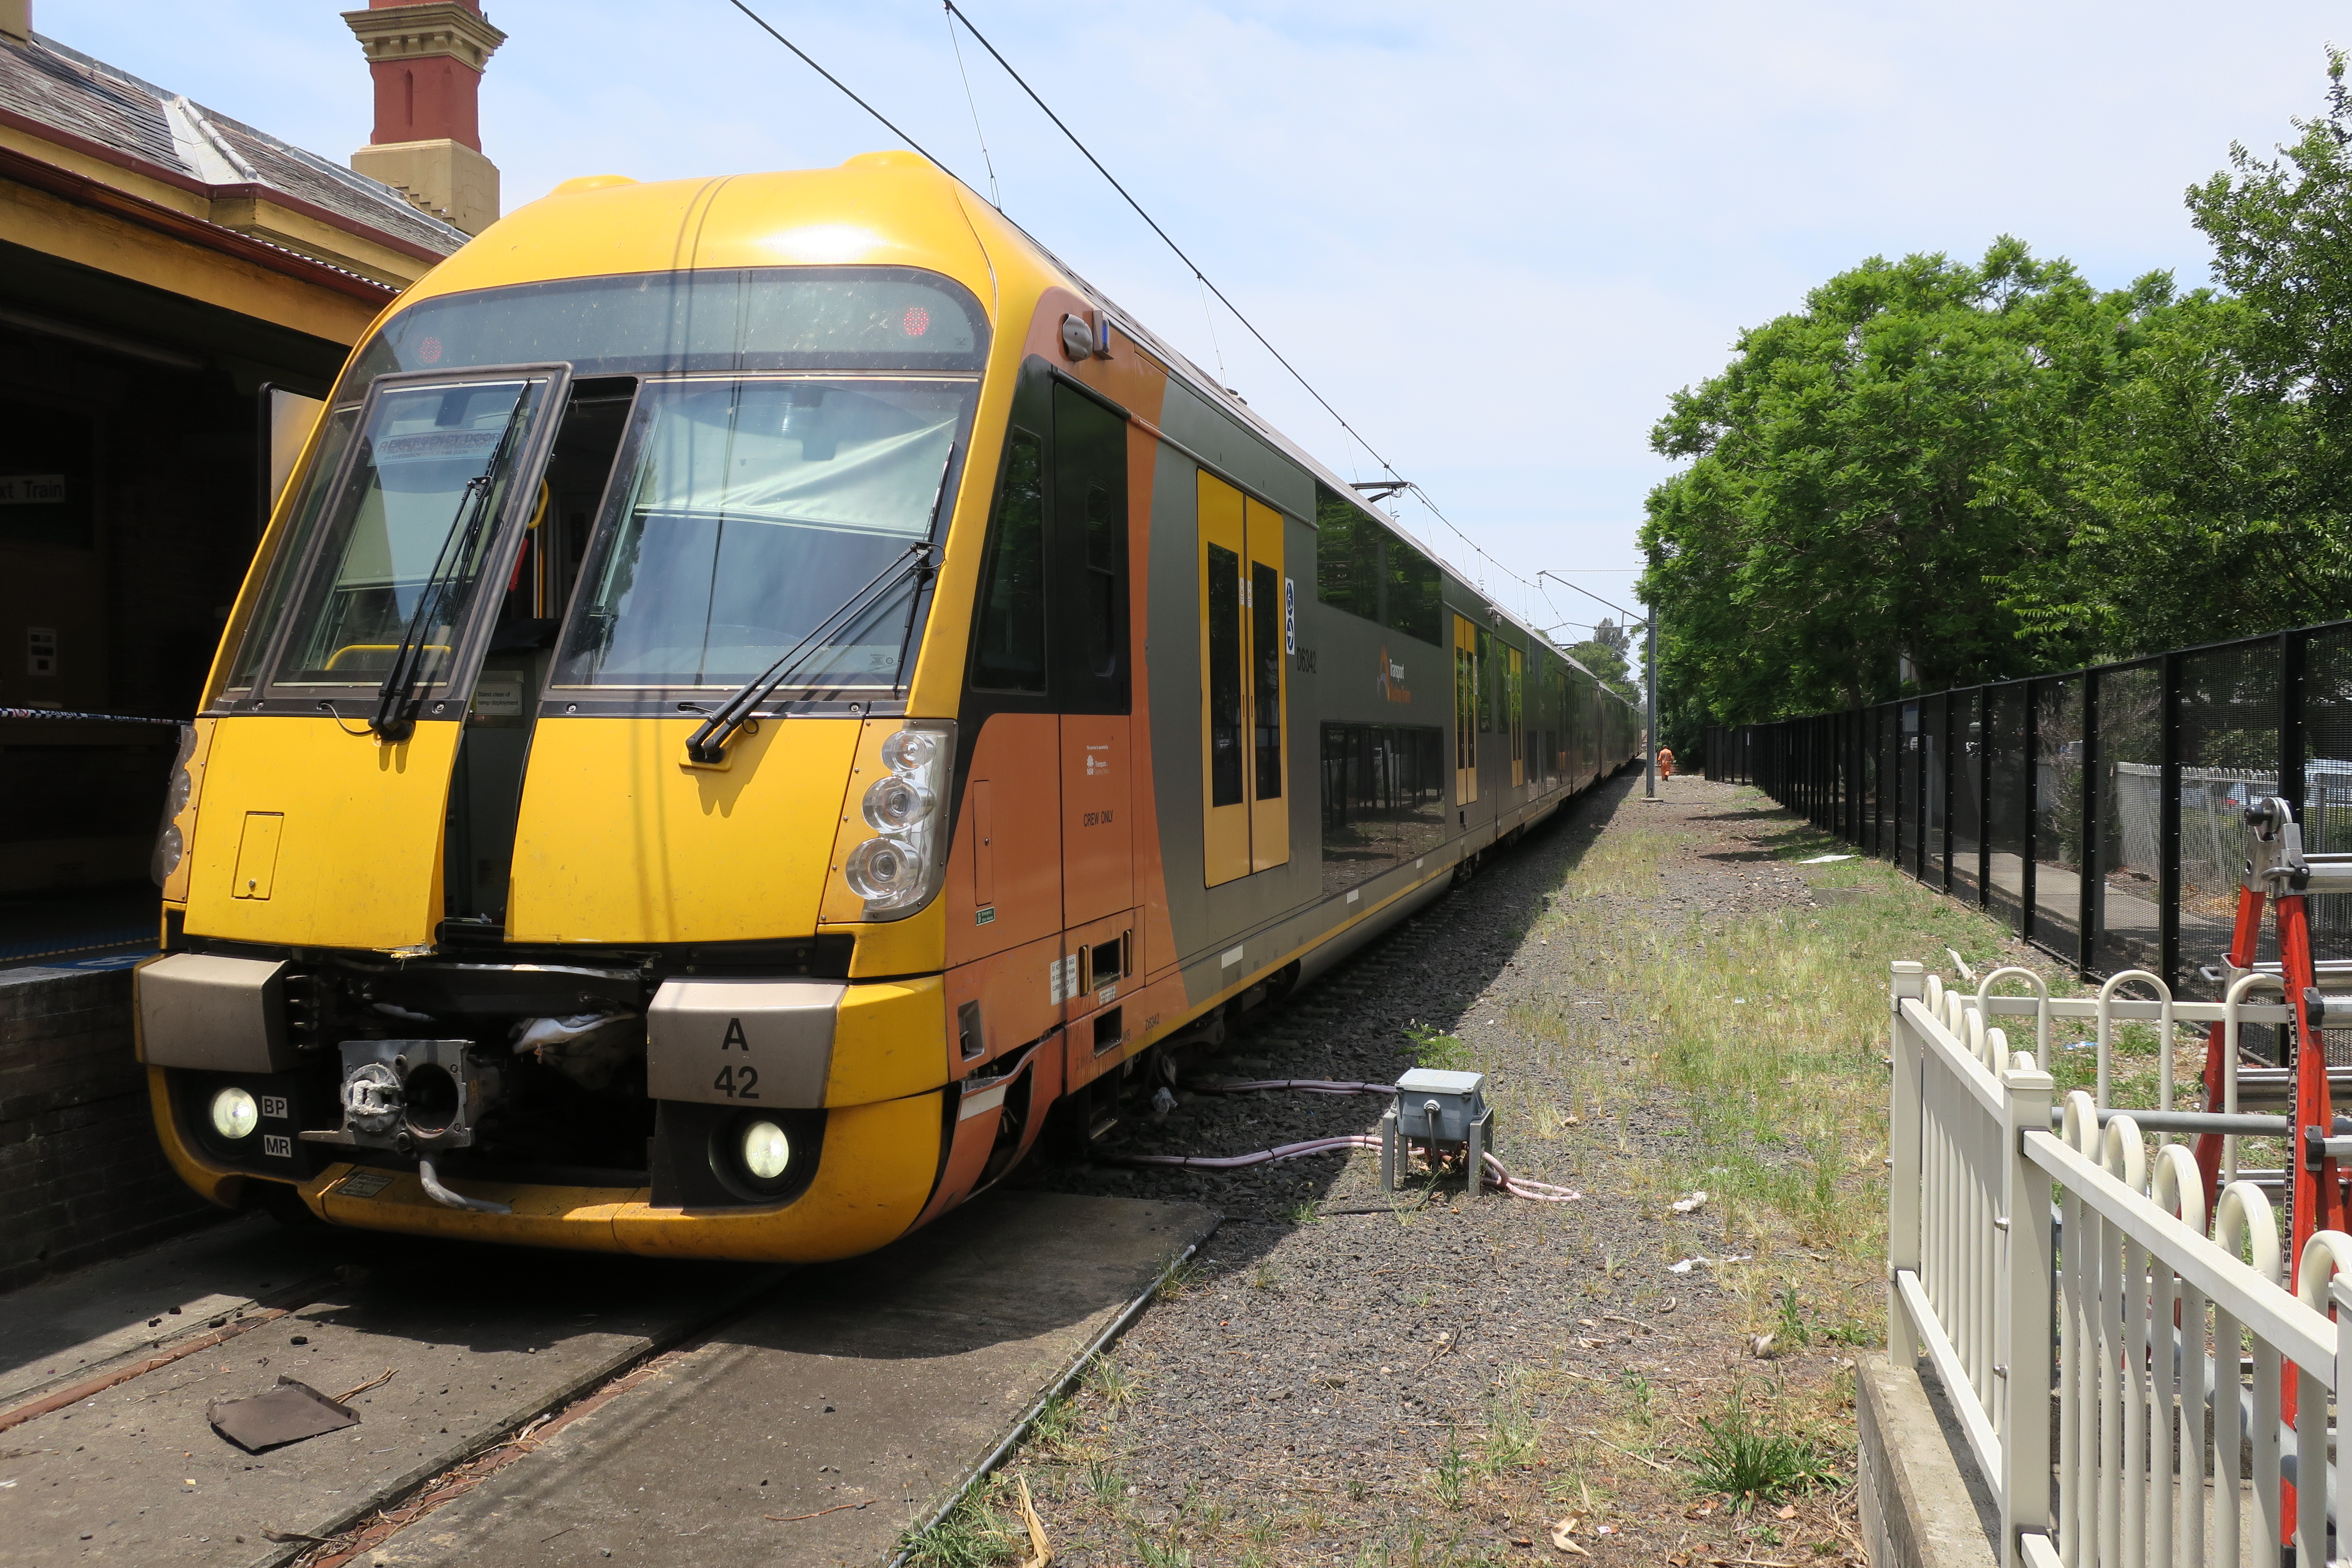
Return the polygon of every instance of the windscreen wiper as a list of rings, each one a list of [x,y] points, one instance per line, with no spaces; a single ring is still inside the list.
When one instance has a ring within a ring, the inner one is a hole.
[[[370,727],[384,741],[397,742],[413,731],[426,648],[424,639],[442,606],[447,602],[455,576],[473,552],[488,521],[488,500],[522,420],[529,388],[517,401],[485,470],[467,483],[456,514],[380,689]]]
[[[951,442],[945,455],[925,533],[837,610],[823,621],[758,677],[744,684],[716,710],[704,710],[694,704],[679,704],[686,710],[706,712],[705,721],[686,740],[689,761],[704,766],[722,763],[729,740],[753,719],[753,710],[793,677],[823,643],[819,640],[872,608],[910,574],[926,581],[937,572],[929,554],[956,450]]]
[[[716,710],[704,710],[694,704],[679,704],[688,710],[706,712],[705,720],[687,739],[686,747],[690,762],[709,766],[723,762],[728,741],[754,719],[753,710],[790,679],[823,647],[821,640],[872,608],[910,574],[928,578],[933,572],[929,537],[918,541],[860,590],[840,609],[828,616],[766,670],[743,685]]]

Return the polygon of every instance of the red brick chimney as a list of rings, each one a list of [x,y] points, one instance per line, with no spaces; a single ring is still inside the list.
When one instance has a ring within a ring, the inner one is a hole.
[[[474,0],[371,0],[367,9],[342,13],[369,59],[374,91],[374,123],[370,145],[352,154],[353,169],[402,189],[415,205],[470,234],[478,233],[499,216],[498,169],[480,151],[477,101],[482,71],[506,36],[489,24]]]

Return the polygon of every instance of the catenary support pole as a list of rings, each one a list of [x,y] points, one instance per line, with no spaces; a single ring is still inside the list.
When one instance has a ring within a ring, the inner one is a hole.
[[[1645,764],[1645,798],[1656,799],[1656,758],[1660,739],[1658,731],[1656,689],[1655,607],[1652,605],[1650,616],[1645,619],[1645,695],[1647,738]]]

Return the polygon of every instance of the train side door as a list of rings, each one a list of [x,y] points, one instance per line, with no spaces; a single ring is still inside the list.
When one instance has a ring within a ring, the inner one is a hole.
[[[1454,618],[1455,771],[1455,800],[1458,807],[1478,800],[1477,714],[1480,678],[1478,664],[1479,632],[1472,621],[1457,615]]]
[[[1253,498],[1244,498],[1247,581],[1244,601],[1249,633],[1251,737],[1251,871],[1264,871],[1289,861],[1286,721],[1286,645],[1282,514]]]
[[[1528,784],[1525,711],[1525,655],[1523,649],[1509,646],[1507,649],[1506,693],[1507,719],[1509,731],[1512,786],[1516,788]]]
[[[1126,428],[1122,417],[1063,383],[1054,387],[1054,560],[1063,623],[1052,643],[1057,653],[1065,929],[1075,929],[1129,910],[1133,904],[1133,839],[1129,759],[1130,647],[1128,617]]]
[[[1289,862],[1286,710],[1286,616],[1281,513],[1203,470],[1198,477],[1203,815],[1204,885],[1216,886]]]

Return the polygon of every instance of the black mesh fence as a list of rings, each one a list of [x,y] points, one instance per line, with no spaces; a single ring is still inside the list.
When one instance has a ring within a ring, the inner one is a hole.
[[[2161,796],[2163,735],[2162,671],[2158,664],[2146,663],[2103,672],[2098,680],[2096,844],[2094,968],[2110,974],[2138,968],[2161,973],[2163,922],[2159,907],[2165,855]]]
[[[1948,778],[1951,821],[1948,891],[1976,902],[1982,877],[1981,855],[1984,848],[1982,767],[1985,752],[1982,714],[1985,694],[1979,689],[1953,695],[1948,731],[1951,752]]]
[[[1946,851],[1946,836],[1948,826],[1948,741],[1945,731],[1948,700],[1941,695],[1927,699],[1921,705],[1921,739],[1922,806],[1920,878],[1939,889],[1948,889],[1948,860]]]
[[[1986,904],[2013,922],[2020,921],[2026,907],[2026,826],[2028,815],[2025,786],[2030,775],[2025,764],[2029,689],[2022,682],[1987,689],[1989,746],[1986,817],[1990,853],[1986,887]]]
[[[2352,854],[2352,623],[2339,623],[2026,680],[1928,694],[1834,714],[1709,731],[1704,751],[1709,775],[1753,784],[1812,821],[1928,884],[1992,911],[2021,936],[2095,976],[2140,968],[2166,975],[2182,996],[2215,996],[2228,956],[2246,854],[2245,807],[2269,795],[2284,797],[2295,810],[2309,853]],[[2352,894],[2313,897],[2308,906],[2316,958],[2352,961]],[[2275,958],[2267,921],[2260,958]],[[2352,1031],[2330,1051],[2352,1057]]]
[[[2073,676],[2033,682],[2034,741],[2032,751],[2032,816],[2033,911],[2029,938],[2052,951],[2079,957],[2084,839],[2084,676]]]

